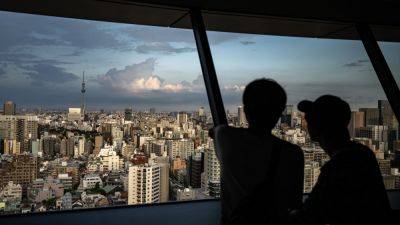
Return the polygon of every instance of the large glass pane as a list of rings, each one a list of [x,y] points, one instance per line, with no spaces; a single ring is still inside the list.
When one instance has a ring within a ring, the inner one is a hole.
[[[208,129],[212,123],[192,31],[185,30],[80,20],[12,13],[0,12],[0,100],[3,106],[0,117],[0,214],[46,211],[132,204],[141,204],[210,198],[219,196],[219,166],[216,161],[212,143],[208,137]]]
[[[361,42],[350,40],[337,40],[274,36],[208,32],[211,42],[216,40],[218,36],[224,35],[225,39],[224,43],[211,46],[225,106],[228,112],[229,121],[231,126],[247,126],[244,115],[241,98],[245,85],[256,78],[272,78],[281,84],[286,90],[288,97],[288,106],[273,132],[275,135],[301,146],[304,151],[306,161],[305,168],[304,192],[310,192],[316,181],[321,167],[329,158],[316,143],[311,142],[304,121],[303,114],[297,111],[297,103],[303,99],[314,100],[321,95],[328,94],[339,96],[350,104],[352,111],[352,119],[349,128],[352,138],[370,147],[376,154],[387,189],[400,188],[398,168],[393,152],[400,143],[398,139],[398,124],[396,120]]]

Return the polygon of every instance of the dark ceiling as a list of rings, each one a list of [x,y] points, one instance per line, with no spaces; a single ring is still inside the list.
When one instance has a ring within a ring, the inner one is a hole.
[[[0,10],[65,17],[116,22],[161,26],[168,26],[182,28],[191,28],[191,23],[187,14],[189,9],[197,8],[202,10],[207,29],[217,31],[278,35],[326,38],[359,39],[354,27],[354,23],[367,23],[371,25],[378,40],[385,41],[400,41],[400,2],[392,0],[368,1],[354,0],[346,1],[342,0],[330,1],[291,1],[287,0],[271,1],[266,0],[262,1],[208,0],[120,0],[7,0],[0,0]]]

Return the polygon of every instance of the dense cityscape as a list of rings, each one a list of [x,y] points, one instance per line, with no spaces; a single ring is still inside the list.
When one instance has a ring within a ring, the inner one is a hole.
[[[16,102],[6,101],[0,116],[0,210],[2,214],[36,212],[127,205],[156,203],[213,198],[218,198],[220,194],[220,167],[215,154],[213,141],[207,133],[212,126],[211,114],[203,106],[192,112],[158,112],[156,108],[142,111],[129,107],[119,111],[86,111],[85,94],[85,85],[82,81],[81,107],[62,110],[36,109],[19,109]],[[387,100],[378,100],[378,108],[362,108],[352,113],[349,131],[353,139],[371,148],[376,154],[384,180],[387,189],[400,188],[400,175],[399,171],[400,145],[398,124]],[[306,130],[307,125],[302,114],[294,110],[292,105],[288,105],[276,127],[273,131],[274,135],[298,145],[304,150],[305,162],[304,193],[310,192],[318,177],[321,167],[329,158],[316,143],[311,142]],[[243,106],[238,106],[236,113],[227,112],[229,124],[236,127],[247,127]]]

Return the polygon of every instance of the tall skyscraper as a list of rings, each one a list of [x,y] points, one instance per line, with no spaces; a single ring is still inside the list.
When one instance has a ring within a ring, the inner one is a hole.
[[[358,128],[365,127],[365,113],[363,112],[352,112],[351,115],[351,119],[348,127],[350,135],[353,139],[356,135],[356,131]]]
[[[360,108],[359,110],[360,112],[364,112],[365,120],[364,124],[366,125],[364,126],[373,125],[379,125],[379,112],[378,108]]]
[[[159,156],[161,157],[156,157],[156,162],[160,167],[160,202],[167,202],[169,199],[169,169],[170,165],[169,162],[169,158],[166,156]]]
[[[293,109],[293,105],[287,105],[281,117],[281,123],[285,124],[291,127],[292,125],[292,117]]]
[[[247,126],[246,125],[247,123],[245,114],[243,106],[239,106],[238,109],[237,113],[238,123],[237,125],[241,127]]]
[[[179,112],[177,116],[177,120],[178,124],[186,123],[188,120],[188,116],[186,112]]]
[[[128,178],[128,205],[138,204],[155,203],[160,202],[160,171],[161,169],[159,165],[155,163],[149,163],[151,164],[136,165],[129,167]]]
[[[99,155],[100,150],[103,146],[104,143],[103,136],[99,135],[95,137],[95,146],[93,152],[93,154],[97,155],[98,153]]]
[[[132,108],[126,108],[125,111],[125,121],[132,121],[133,117],[133,112]]]
[[[16,107],[15,103],[14,103],[11,101],[6,101],[4,104],[4,115],[16,115]]]
[[[201,175],[204,171],[204,162],[203,164],[204,159],[204,155],[203,153],[199,153],[195,155],[189,157],[188,164],[189,164],[187,168],[188,169],[189,179],[189,183],[192,188],[201,188]]]
[[[84,119],[86,111],[84,110],[86,110],[85,107],[85,93],[86,91],[85,86],[85,82],[84,71],[83,74],[81,88],[81,113]]]
[[[204,171],[202,175],[202,188],[207,195],[214,197],[219,197],[220,195],[220,165],[215,152],[213,139],[212,141],[211,139],[209,143],[209,148],[204,151]]]
[[[311,192],[312,189],[316,183],[319,175],[320,174],[320,170],[319,163],[317,162],[311,161],[305,163],[304,172],[304,193],[307,193]]]
[[[378,100],[379,119],[379,125],[385,125],[383,126],[393,127],[393,120],[394,114],[388,101],[389,100]]]

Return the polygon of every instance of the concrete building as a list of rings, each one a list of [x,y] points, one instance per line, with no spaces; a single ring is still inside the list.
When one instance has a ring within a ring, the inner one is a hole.
[[[82,180],[82,185],[83,189],[90,189],[96,187],[96,184],[99,184],[100,187],[102,187],[103,183],[99,175],[97,174],[86,174]]]
[[[128,180],[128,204],[131,205],[136,204],[140,204],[153,203],[160,202],[160,173],[161,169],[159,164],[149,162],[148,164],[131,166],[129,167]]]
[[[22,188],[20,184],[16,184],[12,181],[9,181],[6,186],[5,186],[1,189],[0,190],[0,199],[3,198],[7,199],[8,201],[13,200],[19,201],[19,203],[22,199]]]
[[[103,148],[101,149],[98,155],[103,166],[104,171],[115,171],[119,170],[123,168],[123,159],[119,157],[119,156],[115,150],[114,146],[107,145]]]
[[[4,163],[0,169],[0,188],[8,184],[9,181],[13,181],[13,183],[21,185],[23,189],[28,185],[32,183],[37,177],[38,169],[37,157],[28,155],[14,155],[11,162]]]
[[[6,101],[4,104],[4,115],[16,115],[16,104],[14,102],[10,101]]]
[[[209,148],[204,150],[204,171],[202,175],[202,188],[205,194],[206,194],[213,197],[219,197],[220,195],[220,178],[221,172],[220,165],[215,152],[213,140],[209,140]]]
[[[81,110],[83,109],[79,108],[69,108],[68,111],[68,121],[72,122],[81,121],[82,119],[82,115]]]
[[[238,106],[237,113],[237,126],[241,127],[245,127],[247,126],[247,122],[243,106]]]
[[[316,183],[319,175],[320,174],[320,170],[319,163],[314,161],[309,161],[305,163],[304,174],[304,193],[308,193],[311,192],[312,189]]]

